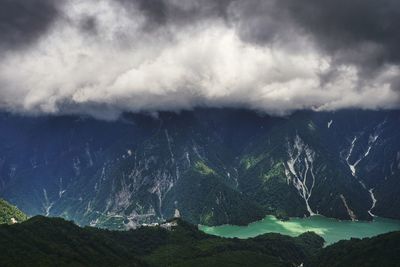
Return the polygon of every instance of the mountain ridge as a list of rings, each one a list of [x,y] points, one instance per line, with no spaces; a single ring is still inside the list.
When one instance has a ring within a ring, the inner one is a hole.
[[[115,229],[126,229],[144,223],[155,222],[172,215],[177,207],[189,222],[211,225],[230,224],[244,225],[270,214],[283,218],[308,216],[315,213],[346,220],[371,220],[374,215],[400,219],[400,201],[396,197],[400,191],[398,179],[400,172],[400,111],[366,111],[352,110],[333,112],[300,112],[284,117],[272,117],[245,110],[229,109],[198,109],[179,113],[159,113],[157,117],[138,114],[126,114],[118,121],[101,121],[73,116],[28,118],[2,114],[1,120],[4,130],[0,135],[0,147],[4,152],[0,159],[0,195],[16,204],[30,215],[39,214],[64,217],[75,221],[81,225],[90,225]]]

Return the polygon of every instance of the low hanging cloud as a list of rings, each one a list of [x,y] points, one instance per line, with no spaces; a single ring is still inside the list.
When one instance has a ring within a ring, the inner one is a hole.
[[[14,112],[34,114],[89,114],[101,118],[114,119],[122,112],[177,110],[199,107],[234,107],[249,108],[277,115],[303,109],[332,110],[346,108],[391,109],[400,107],[400,73],[399,28],[394,26],[398,17],[399,3],[391,0],[340,1],[304,0],[225,0],[221,1],[163,0],[71,0],[58,1],[33,0],[0,0],[0,34],[5,37],[0,40],[0,109]]]

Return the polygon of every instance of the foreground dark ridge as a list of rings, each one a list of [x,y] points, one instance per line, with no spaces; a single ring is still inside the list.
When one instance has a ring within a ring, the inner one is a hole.
[[[275,234],[267,234],[254,238],[244,240],[220,238],[204,234],[194,226],[179,219],[170,222],[178,224],[169,230],[159,227],[143,227],[136,230],[124,231],[111,231],[88,227],[82,228],[72,223],[59,218],[49,218],[38,216],[20,224],[10,225],[0,225],[0,267],[19,266],[219,266],[271,266],[288,267],[299,266],[303,263],[304,267],[357,266],[377,266],[394,267],[399,265],[400,231],[362,240],[354,239],[347,241],[343,241],[323,249],[323,239],[314,233],[305,233],[296,238]]]
[[[161,227],[144,227],[126,232],[103,230],[89,227],[81,228],[70,222],[57,218],[49,218],[37,216],[23,223],[10,226],[6,225],[0,226],[0,266],[145,266],[283,266],[296,266],[317,252],[323,246],[323,239],[313,233],[306,233],[296,238],[275,234],[267,234],[256,238],[245,240],[220,238],[204,234],[195,227],[179,219],[174,219],[177,225],[168,230]]]
[[[385,267],[396,267],[400,266],[400,232],[392,232],[371,238],[346,240],[340,241],[321,250],[311,258],[307,260],[304,266],[315,267],[374,267],[378,266]]]

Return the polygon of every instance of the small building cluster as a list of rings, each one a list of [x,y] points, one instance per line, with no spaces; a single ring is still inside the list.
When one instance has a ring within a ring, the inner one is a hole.
[[[175,211],[173,219],[167,222],[159,223],[155,223],[145,224],[147,223],[141,224],[141,227],[158,227],[158,226],[167,230],[170,231],[175,227],[179,225],[178,224],[177,218],[178,220],[181,216],[180,213],[178,209],[175,209]]]

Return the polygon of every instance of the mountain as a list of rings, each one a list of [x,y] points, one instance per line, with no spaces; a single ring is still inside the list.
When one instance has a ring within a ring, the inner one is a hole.
[[[345,220],[370,220],[376,215],[400,220],[400,111],[371,111],[349,110],[334,112],[299,112],[283,117],[273,117],[246,110],[230,109],[198,109],[178,113],[163,112],[156,114],[124,114],[118,121],[101,121],[79,116],[27,117],[5,114],[0,115],[0,196],[16,204],[29,215],[60,216],[79,224],[115,229],[133,228],[142,223],[161,221],[172,216],[177,207],[184,219],[193,224],[217,225],[226,223],[242,225],[263,218],[267,213],[282,217],[318,214]]]
[[[317,252],[323,246],[323,239],[315,234],[307,233],[295,238],[276,234],[267,234],[251,239],[245,240],[220,238],[202,233],[197,228],[181,220],[171,221],[172,227],[167,230],[161,226],[153,227],[143,227],[136,230],[126,231],[109,231],[89,227],[81,228],[69,222],[56,218],[48,218],[37,216],[21,224],[10,226],[0,226],[0,262],[1,266],[99,266],[206,266],[275,266],[284,267],[297,266]]]
[[[0,199],[0,224],[12,224],[22,222],[26,220],[27,220],[27,216],[21,211],[16,207],[11,205],[7,201]]]

